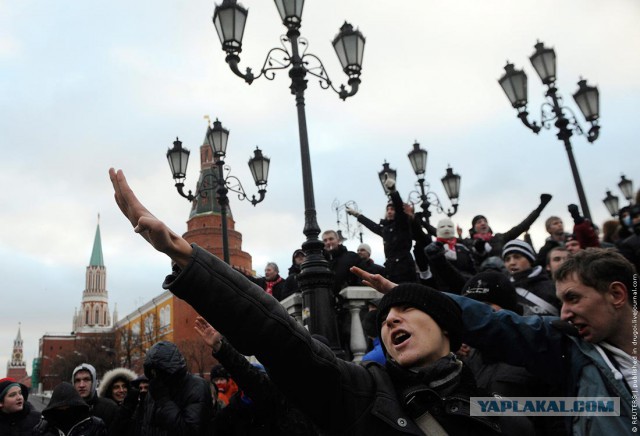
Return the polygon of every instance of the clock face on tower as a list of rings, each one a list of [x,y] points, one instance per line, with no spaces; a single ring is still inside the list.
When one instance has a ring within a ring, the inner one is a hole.
[[[22,354],[19,352],[15,352],[13,357],[14,359],[14,361],[21,361],[22,359]]]

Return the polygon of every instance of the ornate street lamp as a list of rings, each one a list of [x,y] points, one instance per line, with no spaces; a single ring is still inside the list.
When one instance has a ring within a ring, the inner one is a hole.
[[[633,181],[626,178],[624,174],[623,174],[619,183],[618,182],[618,186],[624,197],[628,202],[630,207],[634,203],[633,198]],[[617,196],[611,194],[609,190],[606,191],[606,197],[602,200],[611,215],[615,217],[619,214],[619,200]]]
[[[381,184],[386,195],[389,195],[390,193],[389,189],[386,187],[385,183],[387,180],[391,180],[395,183],[397,179],[397,170],[390,168],[389,164],[385,160],[382,170],[378,174]]]
[[[237,193],[240,200],[247,200],[254,206],[264,200],[266,193],[266,189],[270,159],[262,155],[262,151],[256,147],[254,155],[248,162],[255,184],[258,188],[259,199],[254,194],[250,199],[238,178],[229,174],[231,168],[224,161],[226,153],[229,131],[223,127],[217,118],[212,127],[208,127],[206,138],[207,144],[211,147],[218,172],[216,176],[210,173],[206,174],[203,179],[203,183],[197,188],[197,192],[193,195],[190,189],[186,195],[184,191],[184,183],[190,151],[182,147],[182,143],[177,137],[172,148],[167,151],[167,158],[178,193],[192,203],[198,196],[206,197],[215,189],[217,199],[220,206],[222,226],[223,258],[226,263],[230,264],[228,236],[227,211],[229,202],[227,195],[229,191]],[[223,175],[226,169],[228,176]]]
[[[621,180],[618,184],[618,186],[625,198],[629,203],[633,203],[633,184],[632,180],[626,179],[625,175],[621,175]]]
[[[504,74],[498,81],[508,98],[510,103],[518,112],[518,116],[527,127],[537,134],[543,128],[551,129],[551,122],[555,121],[554,125],[558,130],[557,137],[564,143],[568,156],[581,207],[586,218],[591,219],[590,213],[586,198],[573,153],[570,138],[574,132],[580,135],[585,134],[571,109],[561,105],[561,98],[555,86],[556,78],[556,55],[554,49],[545,47],[541,41],[535,45],[535,51],[530,57],[531,62],[543,84],[548,86],[545,96],[551,100],[542,104],[540,125],[529,121],[527,109],[527,78],[524,71],[515,69],[512,63],[507,62]],[[599,111],[599,93],[596,87],[588,86],[582,78],[578,83],[579,89],[574,95],[574,99],[586,119],[592,126],[586,134],[588,142],[593,142],[598,138],[600,126],[598,125]]]
[[[619,200],[617,196],[613,195],[612,195],[611,191],[607,190],[606,195],[606,197],[602,200],[610,214],[614,217],[618,215],[619,211]]]
[[[336,226],[337,232],[336,232],[341,240],[349,240],[347,239],[358,237],[361,244],[363,241],[363,236],[362,225],[354,217],[347,213],[347,209],[359,210],[357,203],[352,200],[342,203],[337,199],[334,199],[332,206],[332,210],[334,210],[336,214]],[[341,218],[344,214],[344,227]],[[351,222],[355,220],[355,224]],[[346,237],[344,234],[346,231]]]
[[[419,196],[422,208],[426,212],[430,206],[434,206],[439,213],[444,213],[451,218],[457,211],[461,177],[453,172],[453,170],[449,167],[444,177],[441,178],[446,193],[452,203],[452,208],[445,210],[436,193],[430,190],[430,185],[426,180],[426,169],[428,152],[420,147],[420,143],[414,142],[412,150],[408,153],[408,157],[412,166],[414,172],[418,178],[417,185],[420,189],[420,192],[415,191]]]
[[[244,73],[239,68],[242,39],[248,11],[234,0],[225,0],[214,8],[213,22],[226,55],[225,59],[233,73],[249,84],[262,76],[270,80],[274,79],[276,71],[288,69],[291,80],[290,90],[295,97],[297,110],[300,144],[305,212],[305,224],[303,232],[307,239],[301,246],[306,255],[298,280],[303,296],[303,321],[310,331],[325,336],[329,341],[334,351],[341,353],[336,320],[333,309],[332,274],[322,253],[323,245],[319,238],[320,228],[317,222],[306,119],[304,92],[307,86],[306,74],[316,77],[323,89],[331,88],[343,100],[356,94],[359,88],[365,39],[360,32],[347,23],[343,25],[332,43],[348,79],[349,91],[342,85],[336,90],[320,59],[315,54],[307,53],[308,41],[300,36],[304,0],[275,0],[275,4],[287,33],[279,38],[283,46],[270,49],[257,76],[248,67]]]

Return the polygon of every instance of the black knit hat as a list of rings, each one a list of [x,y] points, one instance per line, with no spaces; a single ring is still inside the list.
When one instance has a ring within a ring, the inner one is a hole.
[[[504,274],[494,271],[486,271],[477,274],[467,281],[462,290],[462,295],[475,300],[487,303],[492,303],[497,305],[504,309],[512,311],[522,315],[522,309],[517,303],[517,296],[515,287],[509,279]]]
[[[515,239],[508,242],[504,245],[502,254],[503,260],[509,253],[518,253],[525,257],[530,261],[531,265],[534,265],[536,261],[536,254],[532,246],[526,242],[519,240]]]
[[[27,401],[28,395],[28,388],[13,378],[8,377],[6,378],[0,379],[0,401],[1,403],[11,387],[16,386],[20,387],[22,395],[25,401]]]
[[[380,333],[382,325],[392,307],[402,305],[406,305],[413,307],[422,311],[429,315],[448,336],[450,344],[450,350],[454,352],[461,348],[463,334],[462,313],[460,307],[451,299],[441,292],[429,287],[418,284],[410,283],[405,283],[397,286],[383,297],[379,305],[378,316],[377,320],[378,332]]]
[[[472,222],[472,227],[474,227],[477,222],[481,219],[485,219],[483,220],[487,221],[486,217],[482,215],[477,215],[473,217]]]

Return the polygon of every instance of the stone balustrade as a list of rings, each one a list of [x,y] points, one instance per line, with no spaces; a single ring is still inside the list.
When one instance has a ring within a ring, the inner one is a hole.
[[[360,318],[360,311],[368,301],[382,297],[382,294],[371,288],[366,286],[350,286],[343,289],[339,294],[343,299],[344,308],[348,309],[350,316],[350,347],[353,357],[353,361],[360,361],[362,357],[367,351],[367,340],[364,334]],[[292,316],[302,325],[302,298],[300,293],[295,293],[280,302],[286,310]]]

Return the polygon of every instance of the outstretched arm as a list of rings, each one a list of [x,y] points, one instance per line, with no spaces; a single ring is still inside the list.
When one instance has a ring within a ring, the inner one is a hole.
[[[168,255],[179,267],[183,268],[188,265],[192,254],[192,248],[189,243],[170,229],[161,221],[151,214],[137,198],[130,187],[122,170],[117,171],[110,167],[109,174],[114,190],[114,196],[117,204],[124,215],[132,224],[135,232],[140,234],[146,240],[157,250]]]
[[[361,279],[364,284],[375,289],[380,293],[385,294],[391,291],[391,290],[398,285],[379,274],[372,274],[365,271],[358,267],[350,267],[350,271]]]

